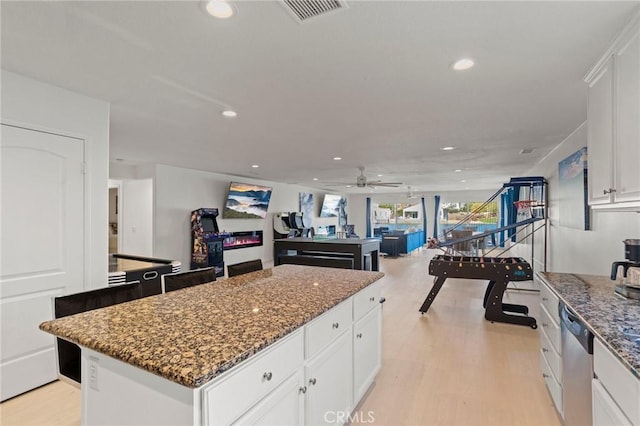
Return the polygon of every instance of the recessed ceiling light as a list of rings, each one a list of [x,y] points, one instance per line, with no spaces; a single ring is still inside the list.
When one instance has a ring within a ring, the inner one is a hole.
[[[319,180],[316,176],[315,178],[314,176],[313,181],[318,181]]]
[[[456,149],[456,147],[452,146],[447,146],[440,148],[440,149],[444,151],[448,151]]]
[[[462,171],[461,169],[458,169],[454,170],[454,172],[458,173]]]
[[[352,187],[352,185],[348,185],[345,187],[350,188]]]
[[[337,156],[332,158],[334,159],[332,160],[340,161],[338,160],[342,160],[342,158]]]
[[[457,71],[467,70],[475,65],[475,63],[472,59],[466,58],[462,58],[455,62],[451,65],[451,68]]]
[[[377,177],[383,177],[383,175],[382,174],[378,174]]]
[[[208,0],[205,5],[205,9],[211,16],[222,19],[231,17],[234,13],[234,9],[229,2],[222,0]]]
[[[459,182],[465,183],[468,181],[466,180],[462,180]]]
[[[253,168],[259,168],[259,165],[258,164],[254,164],[250,166]]]
[[[237,112],[236,112],[232,110],[225,110],[221,113],[224,117],[231,118],[237,117]]]

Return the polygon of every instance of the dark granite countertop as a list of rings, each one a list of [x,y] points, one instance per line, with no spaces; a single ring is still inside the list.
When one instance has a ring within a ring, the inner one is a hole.
[[[537,274],[539,278],[550,287],[552,291],[580,317],[592,331],[632,372],[636,377],[640,378],[640,343],[635,343],[625,336],[624,332],[640,335],[640,301],[625,298],[615,293],[614,288],[617,283],[606,276],[601,276],[544,272]]]
[[[202,385],[318,316],[384,276],[384,273],[294,265],[282,265],[274,268],[242,275],[160,295],[148,297],[43,323],[41,329],[57,336],[141,368],[193,389]]]

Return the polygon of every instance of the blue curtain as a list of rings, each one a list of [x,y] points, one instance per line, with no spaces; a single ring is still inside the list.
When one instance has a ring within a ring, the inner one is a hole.
[[[421,243],[425,244],[427,240],[426,233],[427,235],[427,216],[425,198],[421,197],[422,212],[422,216],[423,220],[422,219],[423,237],[423,242]]]
[[[508,213],[508,204],[509,196],[508,191],[501,194],[501,204],[500,208],[501,212],[500,219],[500,223],[499,225],[501,228],[506,226],[509,220]],[[504,247],[505,235],[505,231],[500,231],[498,235],[499,240],[498,243],[499,247]]]
[[[371,233],[371,198],[367,196],[366,201],[366,238],[370,238],[372,236]]]
[[[439,214],[440,196],[435,194],[434,199],[434,209],[435,213],[434,222],[434,228],[433,236],[434,238],[438,238],[438,220]]]

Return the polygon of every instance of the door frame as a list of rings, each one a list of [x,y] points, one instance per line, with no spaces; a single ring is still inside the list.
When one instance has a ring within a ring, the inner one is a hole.
[[[123,212],[123,191],[124,181],[117,179],[108,179],[108,189],[117,189],[117,225],[118,230],[117,247],[117,252],[120,253],[122,252],[122,248]]]

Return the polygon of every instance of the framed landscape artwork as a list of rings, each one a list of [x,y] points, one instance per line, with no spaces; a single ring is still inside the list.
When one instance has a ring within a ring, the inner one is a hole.
[[[588,204],[588,192],[587,181],[588,177],[587,168],[587,148],[584,147],[559,162],[559,221],[561,226],[585,230],[590,230],[590,212]]]

